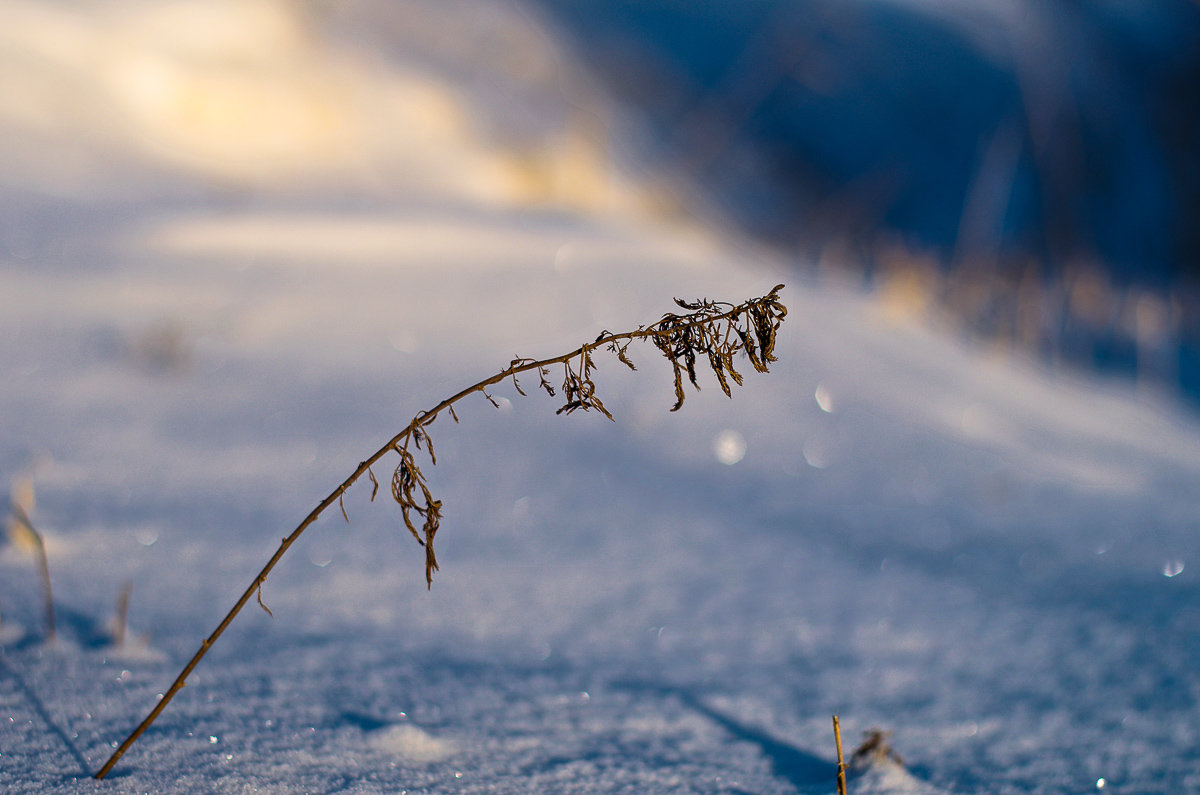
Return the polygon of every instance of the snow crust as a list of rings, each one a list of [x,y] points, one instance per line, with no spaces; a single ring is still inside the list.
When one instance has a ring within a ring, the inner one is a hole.
[[[8,3],[0,50],[38,89],[4,102],[4,225],[0,264],[0,477],[32,477],[55,590],[59,639],[46,643],[33,558],[11,543],[0,551],[0,790],[13,793],[831,793],[835,770],[830,714],[839,714],[847,744],[874,725],[887,728],[909,768],[876,767],[851,780],[851,793],[1181,792],[1198,790],[1200,424],[1167,397],[1040,368],[1010,353],[969,345],[929,318],[917,319],[724,232],[651,213],[653,188],[622,177],[592,149],[572,147],[572,102],[605,116],[603,99],[569,90],[548,101],[538,87],[579,80],[527,12],[504,4],[410,4],[411,34],[384,6],[356,3],[326,17],[299,17],[291,4],[228,1],[217,3]],[[593,416],[555,417],[550,399],[498,389],[499,412],[481,399],[432,429],[440,458],[426,473],[445,504],[438,579],[425,591],[422,557],[391,506],[362,485],[305,536],[262,589],[273,617],[251,604],[105,783],[88,778],[146,712],[294,524],[416,412],[522,356],[555,355],[597,335],[655,321],[676,296],[744,300],[783,282],[790,313],[781,333],[778,365],[727,399],[709,382],[673,415],[670,374],[651,349],[629,349],[640,373],[599,360],[598,387],[617,423]],[[94,66],[157,57],[171,78],[209,100],[150,113],[119,103],[121,80]],[[121,583],[132,582],[129,644],[115,648],[109,627]],[[268,108],[275,127],[242,137],[236,101]],[[324,107],[335,119],[276,148],[269,141]],[[507,80],[512,114],[539,118],[533,132],[482,99]],[[492,15],[439,48],[431,21],[475,19]],[[524,134],[555,152],[532,165],[514,142]],[[632,200],[597,204],[572,176]],[[192,141],[189,112],[214,126]],[[484,52],[491,84],[472,83]]]

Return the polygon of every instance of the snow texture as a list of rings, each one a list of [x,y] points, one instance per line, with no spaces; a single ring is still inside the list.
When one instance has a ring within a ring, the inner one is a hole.
[[[4,99],[4,225],[0,262],[0,476],[35,484],[31,519],[45,537],[57,608],[58,640],[47,643],[34,558],[15,542],[0,547],[0,790],[9,793],[832,793],[836,769],[830,715],[839,714],[848,753],[871,727],[888,729],[908,768],[879,764],[850,779],[851,793],[1183,792],[1200,790],[1199,536],[1200,424],[1168,398],[1043,369],[961,339],[838,284],[809,277],[721,230],[583,203],[571,175],[644,199],[654,191],[609,174],[610,164],[563,156],[532,167],[513,142],[517,121],[470,122],[480,88],[462,76],[467,55],[491,59],[490,80],[513,84],[511,114],[544,118],[547,141],[577,95],[544,100],[539,81],[570,66],[516,7],[462,2],[441,13],[480,21],[440,51],[423,31],[440,6],[413,3],[410,49],[399,24],[369,26],[370,5],[308,17],[274,2],[41,4],[12,1],[3,11],[0,58],[10,88],[16,63],[33,89]],[[362,484],[306,534],[262,588],[273,618],[252,603],[104,783],[89,778],[146,712],[288,532],[328,492],[417,412],[521,356],[555,355],[597,335],[655,321],[675,296],[743,301],[783,281],[789,310],[771,375],[751,375],[730,401],[710,382],[674,414],[669,370],[650,346],[629,349],[641,372],[599,359],[598,390],[618,422],[580,413],[558,418],[548,397],[497,388],[498,411],[480,398],[432,429],[440,458],[426,473],[445,504],[438,577],[426,592],[422,557],[392,506]],[[395,115],[420,97],[445,109],[444,129],[379,122],[371,110],[393,92]],[[231,120],[270,101],[287,123],[240,138]],[[109,625],[121,584],[133,583],[127,642],[116,648]],[[371,33],[420,58],[346,44]],[[188,123],[210,125],[207,140],[189,138]],[[240,37],[276,45],[238,51]],[[260,146],[281,155],[264,168]]]

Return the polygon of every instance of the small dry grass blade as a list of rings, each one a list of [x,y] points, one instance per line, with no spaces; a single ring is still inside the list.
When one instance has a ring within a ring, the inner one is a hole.
[[[14,489],[14,493],[8,527],[9,537],[16,546],[28,549],[33,552],[42,588],[47,642],[53,644],[56,638],[56,625],[53,595],[47,554],[43,537],[35,528],[25,506],[32,508],[32,486],[31,481],[28,488],[28,497],[24,497],[23,490]]]

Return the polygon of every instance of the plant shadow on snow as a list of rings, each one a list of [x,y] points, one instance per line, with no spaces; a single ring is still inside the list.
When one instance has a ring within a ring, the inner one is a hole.
[[[770,763],[774,775],[788,782],[799,790],[825,785],[836,779],[837,764],[777,738],[762,729],[743,722],[733,715],[708,705],[693,689],[660,683],[634,680],[619,680],[612,683],[612,688],[640,695],[648,694],[660,699],[673,699],[716,724],[735,740],[756,746]]]
[[[95,617],[64,605],[61,599],[55,599],[54,612],[57,636],[65,640],[73,647],[84,650],[97,650],[111,645],[113,641],[111,632]],[[46,637],[38,631],[25,634],[15,641],[4,644],[5,649],[14,652],[22,652],[46,644]]]
[[[62,775],[62,781],[72,780],[81,774],[85,779],[91,775],[90,765],[79,748],[68,733],[55,719],[35,690],[0,655],[0,675],[11,681],[20,695],[37,717],[62,745],[79,769],[79,773],[64,771]]]

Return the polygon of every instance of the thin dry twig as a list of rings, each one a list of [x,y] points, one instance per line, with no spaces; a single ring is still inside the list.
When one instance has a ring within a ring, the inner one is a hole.
[[[442,518],[442,501],[434,497],[409,443],[437,464],[429,429],[444,411],[457,423],[454,404],[478,392],[495,407],[500,406],[487,389],[531,371],[538,374],[540,388],[553,398],[557,392],[548,379],[553,367],[562,369],[560,414],[593,410],[614,419],[596,394],[594,351],[603,350],[612,353],[623,365],[636,370],[626,351],[634,340],[650,340],[673,366],[676,402],[671,411],[677,411],[684,403],[683,372],[698,390],[696,362],[707,361],[724,393],[731,396],[728,378],[740,386],[743,377],[734,369],[734,358],[743,353],[757,372],[768,372],[768,364],[775,361],[774,350],[777,331],[788,312],[777,295],[784,285],[778,285],[765,296],[736,305],[705,300],[675,302],[686,314],[667,313],[655,324],[618,334],[603,331],[595,340],[565,354],[542,360],[514,358],[506,369],[463,390],[415,416],[408,425],[364,461],[283,539],[279,547],[145,718],[94,776],[102,780],[186,683],[186,679],[251,598],[261,596],[261,586],[280,559],[308,527],[336,502],[341,506],[344,493],[366,473],[373,485],[372,500],[379,486],[371,467],[391,452],[399,456],[391,482],[391,495],[400,508],[403,524],[425,551],[425,575],[428,588],[438,567],[433,543]]]
[[[113,626],[113,645],[118,648],[124,646],[127,634],[127,619],[132,590],[132,581],[126,580],[122,585],[118,593],[115,616]]]
[[[844,763],[840,731],[840,726],[838,717],[835,713],[833,716],[833,727],[835,738],[837,758],[837,791],[838,795],[846,795],[847,790],[846,785],[846,764]]]
[[[31,520],[23,507],[17,502],[13,502],[11,507],[14,521],[19,525],[33,544],[43,591],[47,642],[53,644],[56,638],[56,627],[52,588],[47,554],[43,537],[34,527]]]

